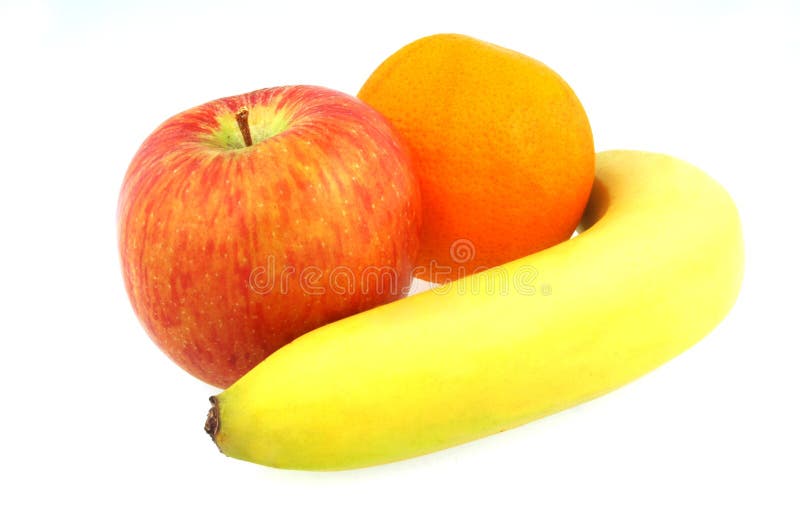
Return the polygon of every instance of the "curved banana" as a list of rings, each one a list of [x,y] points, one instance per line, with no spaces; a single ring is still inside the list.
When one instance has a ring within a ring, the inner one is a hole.
[[[368,466],[417,456],[502,431],[602,395],[650,371],[700,340],[726,315],[737,297],[743,273],[743,242],[737,209],[724,189],[696,167],[666,155],[629,151],[610,151],[597,155],[597,178],[582,224],[584,231],[572,240],[457,282],[361,313],[312,331],[276,352],[213,400],[206,427],[223,453],[232,457],[281,468],[331,470]]]

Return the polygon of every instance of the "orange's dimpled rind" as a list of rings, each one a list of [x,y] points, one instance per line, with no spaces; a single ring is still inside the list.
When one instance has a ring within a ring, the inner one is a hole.
[[[518,258],[568,239],[575,229],[588,199],[594,177],[594,146],[590,124],[580,101],[567,83],[546,65],[522,54],[463,35],[441,34],[422,38],[401,49],[381,64],[365,83],[357,96],[389,119],[409,146],[421,187],[423,214],[422,238],[416,275],[430,281],[443,282]],[[465,254],[454,256],[456,244],[467,241],[472,248]]]

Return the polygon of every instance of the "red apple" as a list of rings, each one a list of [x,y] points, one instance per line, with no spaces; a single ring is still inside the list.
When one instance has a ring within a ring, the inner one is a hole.
[[[147,138],[131,162],[121,190],[118,209],[119,249],[126,288],[135,312],[154,342],[186,371],[212,385],[227,387],[273,351],[313,328],[403,296],[410,285],[419,236],[420,214],[419,190],[407,154],[388,122],[376,111],[353,97],[322,87],[292,86],[266,89],[213,101],[183,112],[167,120]]]

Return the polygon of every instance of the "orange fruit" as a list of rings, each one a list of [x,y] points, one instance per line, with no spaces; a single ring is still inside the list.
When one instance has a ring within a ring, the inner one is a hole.
[[[520,53],[463,35],[439,34],[420,39],[395,52],[373,72],[357,96],[386,116],[407,143],[421,188],[423,210],[422,241],[415,274],[422,279],[441,283],[518,258],[571,238],[587,202],[594,177],[594,149],[592,133],[586,113],[572,89],[557,73],[542,63]]]

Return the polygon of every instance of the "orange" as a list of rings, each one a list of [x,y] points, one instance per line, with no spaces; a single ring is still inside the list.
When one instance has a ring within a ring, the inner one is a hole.
[[[407,143],[421,188],[423,210],[422,241],[415,275],[432,282],[444,282],[518,258],[571,238],[588,200],[594,176],[594,149],[592,133],[586,113],[572,89],[557,73],[542,63],[520,53],[463,35],[439,34],[420,39],[395,52],[374,71],[357,96],[387,117]]]

